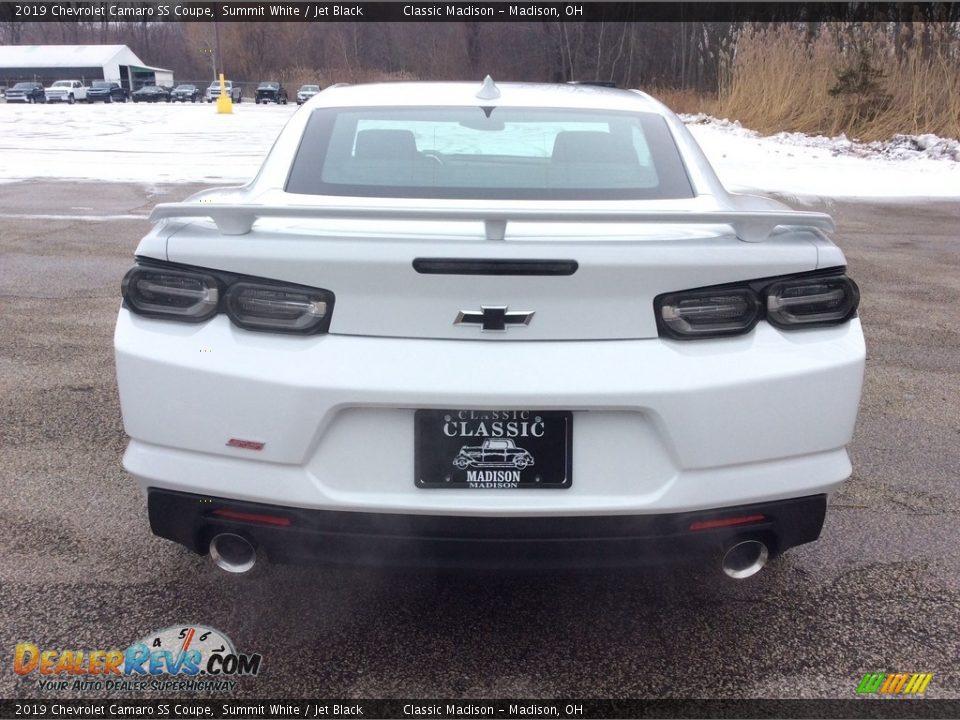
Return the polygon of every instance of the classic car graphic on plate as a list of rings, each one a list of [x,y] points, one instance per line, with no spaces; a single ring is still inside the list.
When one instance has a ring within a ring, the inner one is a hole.
[[[470,467],[482,468],[513,467],[522,469],[535,463],[534,457],[527,450],[517,447],[512,439],[497,438],[485,440],[481,446],[463,446],[453,462],[456,467],[463,469]]]

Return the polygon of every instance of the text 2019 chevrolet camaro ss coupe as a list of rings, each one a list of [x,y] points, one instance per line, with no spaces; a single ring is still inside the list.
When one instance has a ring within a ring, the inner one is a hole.
[[[408,83],[330,87],[292,116],[254,180],[244,187],[202,191],[183,203],[159,205],[122,286],[123,302],[114,338],[124,425],[130,441],[123,464],[146,491],[152,532],[207,554],[228,571],[248,570],[262,553],[274,560],[504,567],[626,565],[713,552],[731,577],[751,576],[774,554],[819,538],[828,497],[852,472],[847,453],[860,398],[865,350],[857,309],[859,296],[824,214],[794,211],[770,199],[727,193],[679,118],[643,92],[574,85],[497,84],[485,83]]]

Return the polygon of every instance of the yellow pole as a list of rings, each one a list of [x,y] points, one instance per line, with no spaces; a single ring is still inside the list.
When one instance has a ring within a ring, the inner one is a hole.
[[[226,93],[226,88],[224,74],[220,72],[219,76],[220,88],[220,93],[217,102],[217,112],[221,114],[232,114],[233,109],[232,97]]]

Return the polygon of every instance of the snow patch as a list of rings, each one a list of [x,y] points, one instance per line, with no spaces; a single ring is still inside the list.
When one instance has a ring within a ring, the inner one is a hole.
[[[864,142],[849,138],[844,134],[832,137],[820,135],[812,136],[797,132],[780,132],[765,138],[755,131],[743,128],[740,122],[727,119],[719,119],[704,113],[679,115],[686,125],[703,125],[726,132],[736,137],[768,139],[773,142],[801,147],[810,147],[828,150],[835,156],[844,155],[866,158],[883,158],[897,160],[908,160],[923,159],[960,161],[960,141],[931,134],[913,135],[899,134],[887,141]]]
[[[725,186],[734,191],[773,193],[791,197],[803,203],[806,199],[949,198],[960,197],[960,141],[931,135],[898,135],[888,141],[866,143],[841,135],[834,137],[816,136],[787,132],[764,136],[728,119],[721,119],[702,114],[680,116],[701,146]]]

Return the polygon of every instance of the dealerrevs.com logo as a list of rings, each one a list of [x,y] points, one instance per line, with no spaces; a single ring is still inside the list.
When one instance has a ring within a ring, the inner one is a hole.
[[[261,668],[261,655],[238,653],[229,637],[215,629],[199,625],[171,626],[152,633],[124,649],[94,650],[68,649],[44,649],[33,643],[20,643],[15,648],[13,669],[18,676],[37,678],[37,689],[46,691],[69,690],[144,691],[148,690],[171,691],[229,692],[236,689],[238,677],[257,675]]]

